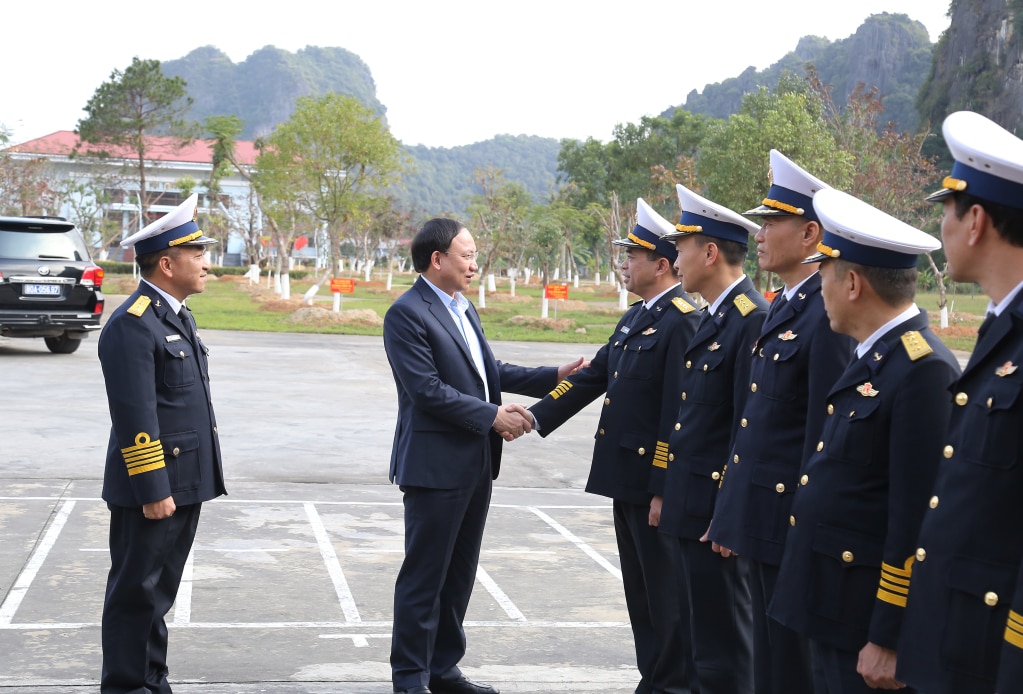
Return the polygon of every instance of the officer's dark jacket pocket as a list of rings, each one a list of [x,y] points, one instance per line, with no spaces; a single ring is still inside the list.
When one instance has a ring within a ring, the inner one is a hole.
[[[764,348],[764,359],[774,362],[773,366],[765,363],[762,375],[762,381],[759,385],[763,397],[773,400],[786,401],[793,400],[799,390],[798,385],[805,377],[806,365],[797,358],[801,348],[801,342],[796,340],[786,341],[770,341]]]
[[[808,598],[811,609],[815,614],[843,623],[852,624],[862,621],[862,616],[869,613],[873,606],[883,557],[883,540],[844,528],[824,525],[818,525],[814,530],[812,546],[813,550],[811,588]]]
[[[745,460],[738,463],[742,465],[753,465],[747,519],[747,532],[753,537],[780,544],[784,542],[785,535],[789,527],[789,514],[798,479],[798,466],[790,464],[771,463],[758,460]]]
[[[627,340],[617,368],[620,372],[622,378],[646,380],[663,377],[663,361],[650,354],[657,351],[660,338],[659,332],[648,335],[636,335]]]
[[[870,465],[873,458],[873,443],[870,433],[873,429],[869,422],[881,405],[881,401],[876,397],[863,397],[857,399],[854,404],[840,410],[836,408],[835,412],[829,417],[835,417],[834,426],[830,428],[831,436],[825,443],[825,452],[829,457],[842,462],[858,465]]]
[[[712,405],[719,405],[727,394],[731,398],[731,380],[724,380],[730,375],[721,368],[726,355],[722,352],[714,351],[702,356],[693,362],[690,368],[697,372],[685,380],[686,398],[689,402]]]
[[[1016,414],[1023,382],[1015,378],[1000,378],[996,377],[983,383],[978,390],[977,397],[972,397],[968,406],[971,437],[970,446],[963,452],[967,461],[978,465],[1006,469],[1016,466],[1019,457],[1020,435],[1020,423]]]
[[[946,567],[947,602],[943,607],[942,657],[948,668],[980,677],[988,677],[997,670],[997,660],[1003,641],[1007,615],[1017,573],[1017,567],[989,563],[967,557],[957,556],[951,558]]]
[[[166,387],[185,387],[195,383],[197,371],[197,363],[192,345],[185,340],[164,344],[165,352],[163,382]]]
[[[198,488],[202,481],[202,471],[200,463],[199,438],[197,432],[192,431],[178,433],[162,434],[161,439],[164,450],[165,460],[172,492],[191,490]]]

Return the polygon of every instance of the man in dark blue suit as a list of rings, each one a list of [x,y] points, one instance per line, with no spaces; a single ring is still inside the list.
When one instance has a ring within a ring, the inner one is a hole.
[[[598,425],[586,491],[613,499],[612,509],[624,587],[641,680],[635,691],[639,694],[678,694],[689,691],[693,670],[687,607],[678,588],[677,544],[656,531],[658,509],[652,507],[653,497],[662,495],[669,435],[674,425],[682,372],[681,354],[695,332],[698,311],[677,280],[673,265],[676,254],[674,245],[662,236],[675,228],[639,198],[637,205],[637,224],[627,238],[614,241],[627,250],[622,268],[626,289],[642,298],[623,315],[611,337],[586,367],[557,385],[555,390],[530,408],[541,436],[547,436],[600,395],[606,394]]]
[[[1023,443],[1023,214],[1023,141],[982,115],[959,111],[945,118],[943,133],[955,163],[941,190],[927,199],[943,202],[941,234],[950,276],[956,282],[977,282],[990,298],[988,314],[961,378],[948,390],[954,403],[949,425],[939,440],[941,454],[926,461],[938,468],[936,485],[924,512],[902,634],[896,676],[925,694],[1009,694],[1023,691]]]
[[[218,434],[210,394],[206,348],[196,334],[193,320],[183,302],[189,295],[203,292],[209,265],[205,250],[215,240],[204,236],[195,220],[197,195],[193,195],[176,208],[120,244],[134,248],[142,279],[137,290],[109,317],[98,344],[112,424],[102,494],[111,514],[109,541],[111,561],[102,618],[103,659],[101,689],[104,694],[169,694],[165,616],[173,603],[197,527],[202,502],[225,493]]]
[[[913,302],[918,278],[918,254],[940,249],[939,241],[843,192],[828,189],[816,193],[813,204],[825,230],[818,254],[805,262],[821,262],[822,295],[832,328],[857,340],[855,358],[829,391],[826,421],[813,457],[805,464],[791,510],[792,519],[769,615],[809,639],[816,693],[853,694],[903,687],[895,678],[897,645],[911,582],[916,540],[937,469],[935,465],[951,406],[948,388],[959,375],[959,365],[952,353],[929,328],[927,314]]]
[[[466,651],[463,622],[474,582],[493,481],[499,473],[503,440],[512,440],[531,428],[522,406],[501,406],[502,390],[540,398],[583,361],[561,367],[526,368],[498,362],[489,348],[474,307],[463,296],[477,271],[475,243],[470,232],[454,219],[432,219],[425,224],[410,244],[413,266],[422,276],[387,311],[384,322],[384,346],[397,388],[399,409],[390,465],[390,479],[402,488],[405,513],[405,557],[395,583],[391,662],[394,691],[410,694],[491,694],[497,689],[468,680],[457,666]]]
[[[801,464],[814,449],[823,425],[826,394],[847,365],[853,348],[850,340],[831,331],[820,293],[820,280],[816,264],[806,265],[801,262],[814,253],[822,233],[812,205],[813,194],[827,186],[773,149],[770,154],[773,183],[762,205],[745,214],[761,217],[761,227],[755,238],[760,267],[779,276],[786,286],[775,298],[751,352],[749,391],[716,503],[709,538],[725,557],[734,552],[749,560],[754,623],[754,673],[756,694],[810,694],[812,688],[806,640],[767,617],[767,607],[774,589],[788,527],[792,497],[799,478]]]
[[[697,332],[681,356],[684,366],[681,387],[681,400],[668,448],[668,464],[663,499],[655,497],[654,504],[660,506],[660,531],[679,543],[682,561],[681,590],[690,608],[694,662],[700,694],[749,694],[752,690],[752,620],[747,566],[745,558],[726,558],[713,551],[706,539],[720,482],[748,390],[751,347],[758,336],[769,305],[743,271],[749,237],[760,227],[729,209],[708,200],[678,184],[677,189],[682,212],[676,231],[664,236],[674,241],[678,254],[675,265],[686,292],[697,292],[709,303]]]

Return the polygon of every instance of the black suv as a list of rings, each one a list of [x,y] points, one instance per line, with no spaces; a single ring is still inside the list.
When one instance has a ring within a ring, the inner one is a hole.
[[[0,217],[0,337],[43,337],[49,350],[55,353],[72,353],[78,348],[83,337],[90,331],[99,329],[105,300],[101,292],[104,270],[93,263],[83,238],[72,223],[57,217]]]

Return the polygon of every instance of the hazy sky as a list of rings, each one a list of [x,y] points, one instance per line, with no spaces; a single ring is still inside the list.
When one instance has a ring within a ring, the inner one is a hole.
[[[485,140],[499,134],[608,139],[616,123],[636,121],[682,103],[691,90],[737,75],[747,67],[765,68],[793,49],[801,36],[813,34],[833,40],[850,36],[868,15],[883,12],[904,13],[924,24],[934,42],[948,26],[948,0],[860,0],[853,2],[778,0],[634,0],[616,3],[569,0],[522,0],[504,5],[476,1],[286,0],[282,2],[209,0],[192,4],[105,0],[91,2],[9,0],[2,8],[4,66],[0,71],[0,123],[12,130],[15,144],[60,130],[72,130],[84,115],[83,106],[114,69],[126,69],[134,57],[172,61],[203,45],[215,45],[237,63],[267,44],[293,52],[306,46],[339,46],[358,54],[370,68],[393,134],[406,144],[450,147]]]

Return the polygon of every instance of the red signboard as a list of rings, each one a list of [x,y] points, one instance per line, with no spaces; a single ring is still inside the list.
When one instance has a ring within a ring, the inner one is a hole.
[[[568,294],[569,288],[567,283],[561,284],[551,284],[545,285],[545,298],[550,299],[568,299]]]
[[[330,289],[332,293],[353,294],[355,289],[355,280],[350,278],[332,278],[330,282]]]

